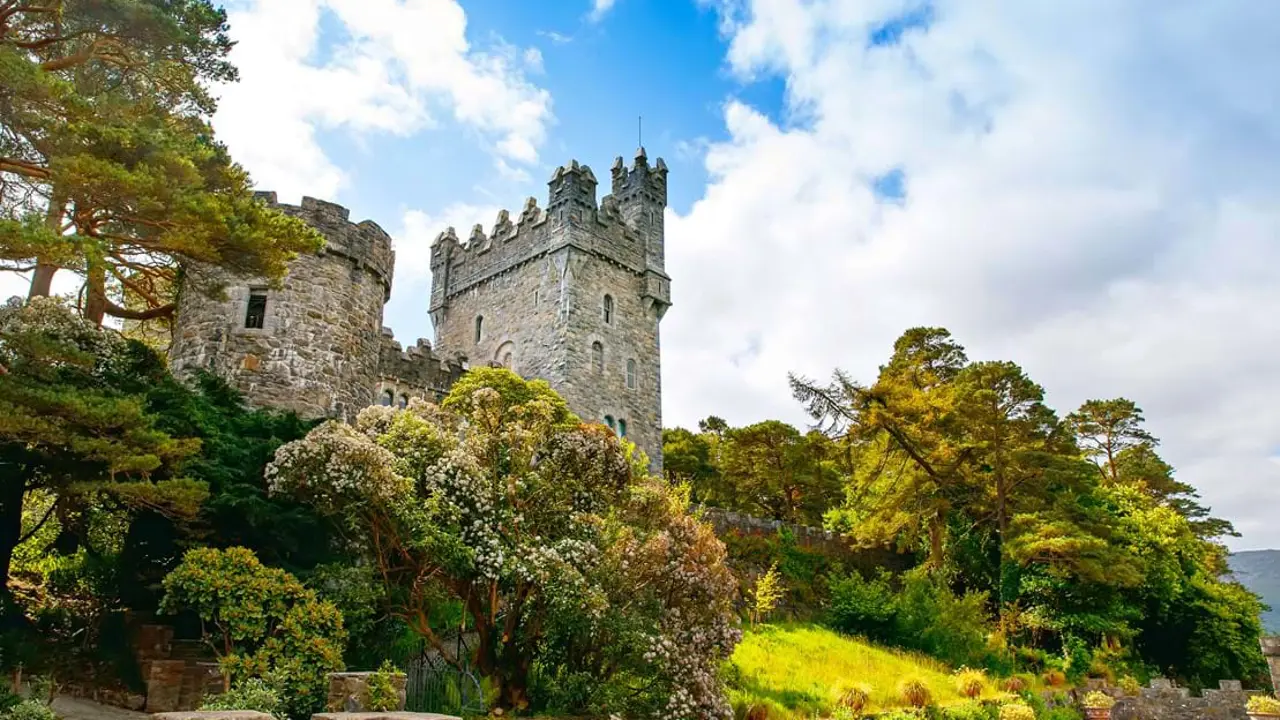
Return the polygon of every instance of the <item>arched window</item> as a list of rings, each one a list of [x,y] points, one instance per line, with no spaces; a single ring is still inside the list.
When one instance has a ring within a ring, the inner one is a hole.
[[[394,393],[392,389],[388,389],[383,392],[379,403],[383,406],[391,406],[394,401]]]
[[[619,437],[625,438],[627,434],[627,424],[625,419],[618,419],[618,433]]]
[[[402,394],[399,400],[398,407],[401,409],[406,409],[409,401],[407,394]]]
[[[480,344],[483,334],[483,316],[477,316],[475,320],[475,342]]]
[[[605,324],[611,324],[614,310],[614,302],[612,296],[608,294],[606,294],[603,299],[603,317]]]
[[[636,390],[637,384],[637,361],[633,358],[627,360],[626,367],[626,385],[628,389]]]
[[[593,370],[597,373],[602,373],[604,369],[604,347],[598,340],[591,345],[592,357],[592,364]]]
[[[612,430],[616,430],[614,418],[610,415],[606,415],[604,419],[607,426]]]
[[[514,343],[510,341],[502,343],[495,352],[493,360],[494,364],[505,368],[514,371]]]

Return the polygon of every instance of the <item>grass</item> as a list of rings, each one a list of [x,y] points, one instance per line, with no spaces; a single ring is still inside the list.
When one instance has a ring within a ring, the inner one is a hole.
[[[737,717],[744,717],[746,709],[755,704],[768,705],[770,720],[798,720],[832,715],[841,691],[853,684],[865,684],[871,689],[868,713],[903,706],[898,696],[898,685],[906,677],[917,677],[927,685],[936,704],[943,705],[961,701],[951,669],[938,661],[919,654],[887,649],[812,625],[764,625],[747,632],[729,661],[730,697]],[[990,687],[982,697],[997,697],[996,689]]]

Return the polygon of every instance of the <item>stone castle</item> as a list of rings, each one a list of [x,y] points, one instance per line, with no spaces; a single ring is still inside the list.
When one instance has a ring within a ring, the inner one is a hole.
[[[667,196],[667,167],[660,158],[651,166],[642,147],[629,167],[618,157],[611,170],[611,193],[597,203],[597,181],[591,169],[574,161],[553,173],[545,210],[529,197],[517,217],[501,211],[490,233],[477,224],[463,241],[451,227],[438,236],[431,247],[432,288],[427,306],[435,331],[435,344],[420,339],[406,351],[383,325],[383,310],[392,288],[394,261],[391,237],[373,221],[350,222],[346,208],[305,196],[299,206],[279,204],[273,192],[259,195],[284,212],[303,219],[323,234],[327,243],[319,253],[294,259],[279,290],[258,279],[224,277],[210,268],[188,268],[188,283],[221,282],[228,288],[222,301],[198,292],[181,292],[169,362],[177,375],[203,368],[229,379],[252,404],[293,410],[304,416],[348,418],[370,404],[405,406],[415,396],[438,401],[470,366],[501,365],[525,377],[545,379],[583,420],[602,422],[646,452],[657,470],[661,467],[661,389],[659,324],[670,303],[670,279],[664,271],[664,212]]]

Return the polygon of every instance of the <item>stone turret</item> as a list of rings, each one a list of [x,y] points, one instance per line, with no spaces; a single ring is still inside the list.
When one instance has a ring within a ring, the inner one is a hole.
[[[226,284],[226,299],[208,297],[193,290],[202,283],[187,283],[180,297],[169,361],[173,371],[180,375],[203,369],[221,375],[243,392],[252,404],[294,410],[305,416],[347,418],[373,402],[377,382],[383,307],[391,290],[394,260],[390,237],[374,221],[350,222],[348,208],[306,196],[298,206],[279,204],[274,193],[260,193],[259,198],[287,214],[301,218],[325,235],[323,250],[294,259],[280,287],[273,288],[262,278],[230,277],[211,267],[195,266],[184,268],[192,279]]]

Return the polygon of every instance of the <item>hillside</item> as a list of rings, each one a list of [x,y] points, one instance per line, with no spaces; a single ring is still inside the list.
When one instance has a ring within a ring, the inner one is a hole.
[[[871,712],[899,706],[898,683],[906,677],[919,678],[929,686],[934,701],[943,705],[961,700],[948,667],[932,659],[918,654],[886,649],[812,625],[766,625],[747,632],[730,659],[730,697],[738,717],[744,707],[759,704],[770,706],[769,718],[808,718],[834,710],[839,694],[854,682],[870,686]]]
[[[1263,614],[1263,623],[1268,632],[1280,634],[1280,550],[1269,550],[1247,551],[1230,555],[1229,562],[1233,575],[1244,585],[1262,597],[1264,602],[1273,608]]]

